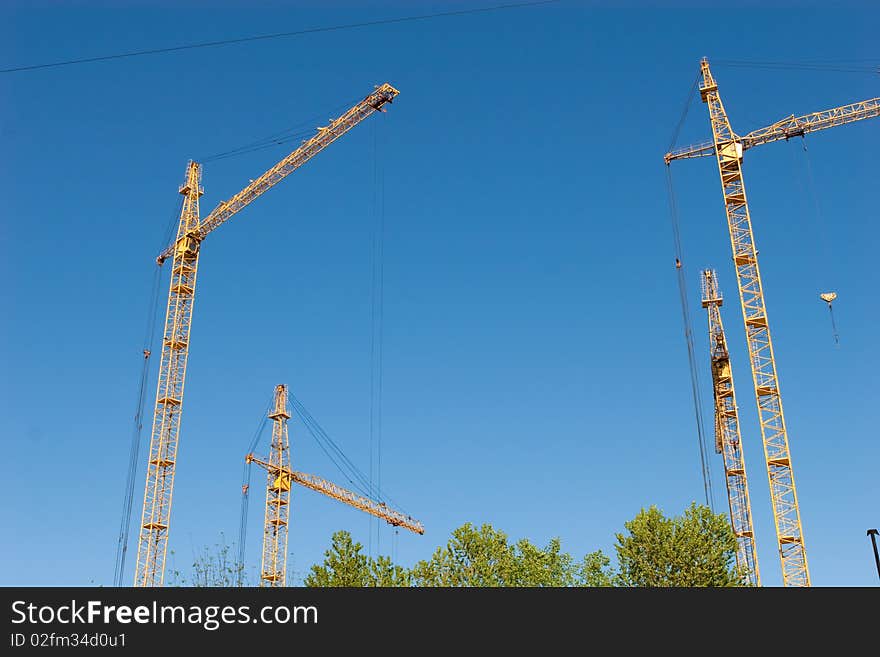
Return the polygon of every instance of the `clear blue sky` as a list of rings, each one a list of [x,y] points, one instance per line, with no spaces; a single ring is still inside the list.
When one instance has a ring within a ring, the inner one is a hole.
[[[428,529],[423,537],[400,533],[395,555],[405,565],[426,557],[462,522],[484,523],[543,544],[556,535],[573,555],[611,547],[624,522],[652,503],[673,514],[703,495],[662,159],[702,56],[715,60],[876,60],[880,10],[859,5],[716,9],[685,5],[677,9],[562,2],[556,5],[335,32],[0,76],[0,231],[4,310],[0,317],[0,430],[5,454],[0,584],[111,584],[153,263],[178,197],[185,164],[298,124],[324,125],[335,109],[388,80],[402,92],[387,114],[371,118],[214,233],[203,244],[171,534],[175,566],[186,569],[194,549],[237,537],[242,457],[276,383],[287,383],[362,470],[369,470],[371,237],[375,224],[374,139],[384,176],[384,370],[381,472],[382,486]],[[807,137],[808,160],[797,141],[749,151],[745,169],[786,411],[812,579],[816,585],[877,585],[867,528],[880,525],[877,430],[877,157],[880,123],[874,119]],[[462,8],[462,2],[280,3],[125,3],[42,3],[5,2],[0,13],[1,67]],[[676,163],[674,172],[706,416],[711,416],[705,318],[698,299],[699,268],[716,267],[723,290],[764,584],[782,583],[716,165],[706,160]],[[718,67],[713,68],[735,129],[743,133],[781,118],[880,95],[878,74]],[[321,557],[333,531],[343,528],[377,552],[368,516],[304,489],[294,491],[290,565],[295,582]],[[204,165],[204,213],[289,152],[280,147]],[[346,483],[297,421],[291,425],[295,468]],[[681,145],[709,138],[707,108],[696,99],[680,134]],[[248,562],[258,565],[262,491],[251,499]],[[819,292],[837,290],[838,348]],[[716,509],[726,511],[720,455],[711,454]],[[133,516],[140,516],[144,463],[140,462]],[[392,531],[382,527],[379,548],[391,551]],[[809,164],[819,212],[807,190]]]

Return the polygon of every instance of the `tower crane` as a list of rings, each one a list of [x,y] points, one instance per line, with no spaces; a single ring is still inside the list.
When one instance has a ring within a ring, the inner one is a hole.
[[[393,102],[399,91],[387,83],[380,86],[341,116],[318,128],[316,134],[235,195],[219,204],[206,218],[200,218],[199,200],[203,193],[200,164],[192,161],[187,164],[185,181],[178,190],[184,198],[175,241],[156,258],[159,266],[171,257],[172,263],[152,428],[134,582],[134,586],[161,586],[163,582],[169,532],[173,488],[184,393],[184,387],[200,248],[205,237],[314,156],[372,114],[385,111],[384,105]]]
[[[744,184],[742,164],[745,151],[753,147],[857,121],[880,116],[880,97],[798,117],[793,115],[742,136],[733,131],[707,60],[702,58],[700,96],[708,107],[713,141],[669,152],[663,157],[668,167],[673,160],[715,155],[719,171],[733,259],[735,267],[759,418],[784,586],[810,586],[810,576],[781,395],[751,220]]]
[[[723,300],[714,270],[703,270],[702,275],[702,307],[707,308],[715,423],[715,448],[723,457],[731,523],[737,542],[736,559],[737,565],[744,574],[745,581],[752,586],[760,586],[760,578],[749,494],[730,357],[720,311]]]
[[[268,462],[266,466],[269,474],[266,497],[261,572],[261,582],[269,586],[286,586],[287,533],[288,528],[290,480],[277,474],[282,469],[289,469],[290,461],[288,430],[288,421],[290,417],[287,402],[287,388],[284,384],[275,387],[273,407],[268,416],[273,422],[272,437]]]
[[[289,500],[291,484],[296,483],[323,494],[384,520],[394,526],[402,527],[420,535],[424,533],[423,525],[418,521],[390,508],[386,505],[361,496],[314,475],[293,471],[290,467],[290,455],[287,423],[290,417],[287,402],[287,386],[278,384],[275,389],[273,406],[268,417],[274,421],[269,460],[263,460],[251,454],[246,455],[246,462],[258,464],[267,471],[267,484],[261,571],[261,586],[272,587],[284,587],[286,583],[286,565],[289,518]]]

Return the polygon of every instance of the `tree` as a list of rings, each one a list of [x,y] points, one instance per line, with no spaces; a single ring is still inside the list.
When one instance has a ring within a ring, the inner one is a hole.
[[[412,572],[414,586],[471,587],[500,587],[505,586],[538,587],[571,586],[577,579],[577,570],[570,555],[561,551],[561,544],[558,538],[552,539],[546,548],[539,548],[525,538],[512,545],[504,533],[485,523],[478,529],[469,522],[454,531],[450,540],[445,547],[436,549],[430,560],[417,562]]]
[[[553,538],[543,549],[524,538],[512,544],[505,533],[488,524],[477,527],[468,522],[455,530],[447,544],[436,549],[430,559],[420,561],[410,570],[393,563],[389,557],[370,558],[362,553],[362,545],[354,542],[347,531],[335,533],[322,565],[314,565],[305,581],[307,586],[476,587],[578,587],[740,586],[744,580],[735,568],[736,539],[725,515],[712,513],[710,508],[692,503],[681,516],[668,518],[655,506],[645,509],[624,525],[626,532],[616,534],[617,569],[612,566],[611,558],[600,550],[589,553],[579,562],[562,550],[560,538]]]
[[[521,539],[516,545],[514,552],[514,576],[506,586],[541,587],[564,587],[573,585],[577,580],[577,569],[570,554],[561,551],[561,542],[559,538],[552,538],[546,548],[541,549],[526,539]]]
[[[418,562],[412,571],[416,586],[467,587],[482,587],[505,586],[514,576],[514,562],[512,550],[504,533],[496,530],[491,525],[485,524],[479,529],[467,523],[454,531],[450,540],[444,548],[437,548],[430,560]]]
[[[375,585],[376,577],[373,572],[374,565],[370,563],[371,559],[362,553],[363,546],[359,543],[354,542],[349,532],[345,531],[339,531],[333,534],[331,547],[326,551],[323,565],[313,565],[310,573],[305,579],[305,585],[311,587],[363,587]]]
[[[688,587],[711,586],[742,586],[742,578],[735,568],[736,538],[724,514],[713,514],[708,507],[692,503],[682,516],[666,518],[658,508],[652,505],[648,510],[642,509],[636,517],[625,524],[626,533],[617,533],[615,549],[618,559],[617,585],[653,587],[668,586]]]
[[[386,556],[380,556],[375,560],[370,559],[370,574],[371,582],[370,586],[383,587],[408,587],[412,585],[412,575],[410,571],[401,566],[393,564],[390,557]]]
[[[232,546],[226,543],[221,532],[221,542],[214,545],[213,548],[205,547],[193,556],[192,573],[188,576],[176,569],[172,569],[169,573],[169,586],[214,587],[243,587],[252,586],[250,579],[243,564],[237,561],[231,552]]]
[[[585,555],[581,564],[578,567],[576,575],[576,585],[586,587],[610,587],[614,585],[615,581],[615,574],[614,570],[610,565],[610,558],[600,550]]]
[[[386,556],[379,556],[376,560],[362,553],[363,545],[354,541],[348,531],[339,531],[333,534],[331,547],[325,553],[323,565],[314,565],[303,583],[310,587],[407,587],[411,585],[411,573],[406,569],[392,563],[391,558]]]

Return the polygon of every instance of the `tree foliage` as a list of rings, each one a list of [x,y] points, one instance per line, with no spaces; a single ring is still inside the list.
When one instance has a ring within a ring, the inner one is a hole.
[[[736,539],[725,514],[712,514],[708,507],[692,503],[682,515],[667,518],[656,506],[643,509],[617,533],[614,547],[617,564],[613,567],[611,558],[600,550],[588,553],[579,561],[563,550],[560,539],[554,537],[543,548],[524,538],[512,543],[505,533],[488,524],[477,527],[469,522],[454,530],[446,545],[437,548],[429,559],[417,562],[411,569],[394,563],[389,556],[371,557],[363,552],[363,548],[346,530],[334,533],[322,563],[312,566],[303,584],[311,587],[663,587],[741,586],[745,580],[735,567]],[[172,569],[169,584],[181,586],[254,586],[242,565],[233,558],[229,545],[223,542],[194,556],[190,579]]]
[[[305,580],[306,586],[315,587],[365,587],[374,585],[375,578],[371,561],[362,551],[363,547],[360,543],[354,542],[349,532],[345,531],[339,531],[333,534],[331,541],[331,546],[325,553],[325,558],[322,565],[314,565]]]
[[[708,507],[692,504],[683,515],[667,518],[655,505],[643,510],[624,525],[625,531],[616,535],[615,549],[617,564],[613,567],[611,558],[600,550],[586,554],[579,562],[563,550],[559,538],[554,538],[543,548],[525,539],[512,543],[505,533],[488,524],[478,527],[468,522],[455,530],[446,545],[437,548],[429,559],[417,562],[410,571],[394,563],[386,556],[374,560],[361,553],[362,547],[346,532],[337,532],[321,566],[314,566],[305,584],[312,586],[517,587],[578,587],[740,586],[744,580],[735,568],[736,540],[725,515],[712,513]]]
[[[212,547],[205,547],[199,552],[194,554],[189,575],[175,568],[170,569],[169,574],[169,586],[214,587],[245,587],[253,585],[251,578],[247,572],[244,565],[237,560],[231,551],[233,546],[227,544],[221,533],[221,542],[216,544]],[[172,550],[172,560],[175,555]]]
[[[708,507],[692,503],[682,516],[667,518],[654,506],[643,510],[632,520],[625,524],[626,533],[616,533],[616,549],[619,571],[616,577],[617,585],[652,587],[670,586],[687,587],[718,586],[742,586],[742,578],[735,567],[736,538],[724,514],[713,514]]]
[[[468,522],[454,531],[450,540],[445,547],[437,548],[430,560],[418,562],[413,569],[413,577],[416,586],[437,587],[461,587],[466,586],[489,587],[504,586],[515,577],[514,554],[505,534],[485,523],[479,530]]]
[[[355,542],[348,531],[339,531],[333,534],[330,547],[325,553],[325,559],[321,565],[314,565],[303,583],[310,587],[410,587],[411,575],[407,569],[392,563],[391,557],[383,556],[373,559],[362,552],[363,548],[362,544]]]
[[[594,552],[586,554],[582,561],[578,566],[577,581],[579,586],[594,587],[610,587],[615,584],[616,578],[614,570],[611,566],[611,559],[600,550]]]

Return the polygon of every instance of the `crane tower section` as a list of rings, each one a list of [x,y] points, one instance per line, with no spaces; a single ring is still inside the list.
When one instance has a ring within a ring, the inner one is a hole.
[[[703,270],[702,275],[702,306],[707,309],[715,424],[715,451],[723,455],[723,460],[731,523],[737,541],[736,562],[745,582],[753,586],[760,586],[760,579],[751,508],[734,385],[729,353],[720,311],[723,301],[714,270]]]
[[[261,571],[261,586],[274,587],[286,587],[286,568],[289,518],[290,478],[286,473],[290,468],[288,421],[291,416],[287,404],[287,387],[279,384],[275,389],[273,410],[268,414],[273,423],[273,431],[267,471],[267,485]]]
[[[139,534],[135,580],[135,586],[161,586],[163,581],[173,489],[190,333],[199,256],[199,240],[194,236],[199,224],[199,199],[202,194],[200,165],[195,162],[188,162],[185,181],[178,190],[184,196],[176,239],[172,248],[171,280],[168,298],[148,463],[141,525]]]

